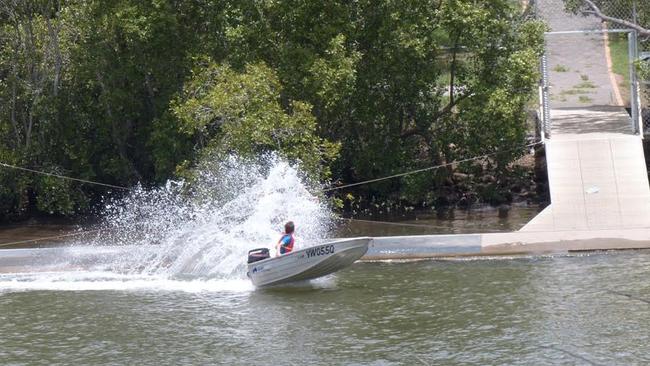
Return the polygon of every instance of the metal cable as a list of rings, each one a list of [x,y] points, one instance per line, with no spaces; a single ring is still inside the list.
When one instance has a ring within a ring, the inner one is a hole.
[[[340,217],[339,220],[367,223],[385,225],[397,226],[410,227],[426,228],[435,229],[440,229],[449,230],[455,228],[448,226],[440,226],[425,224],[418,224],[406,223],[394,222],[382,221],[372,220],[368,220],[349,218]]]
[[[3,166],[8,168],[40,174],[74,181],[91,184],[104,186],[114,188],[125,190],[131,190],[130,188],[109,184],[97,182],[76,178],[69,177],[57,174],[45,172],[27,168],[21,167],[16,166],[0,162],[0,166]]]
[[[55,236],[32,239],[12,242],[6,243],[0,243],[0,247],[3,247],[24,244],[29,243],[33,243],[41,241],[57,239],[66,237],[70,237],[77,236],[90,233],[101,231],[103,229],[99,229],[95,230],[84,231],[75,233],[64,234]]]
[[[371,183],[395,178],[414,174],[425,171],[433,170],[458,164],[471,161],[483,159],[501,153],[517,150],[523,148],[535,146],[544,143],[540,141],[524,145],[517,148],[493,152],[479,156],[463,159],[448,163],[401,173],[379,178],[367,180],[335,187],[326,188],[320,191],[325,192]],[[12,165],[0,162],[0,166],[50,176],[75,181],[125,190],[131,190],[130,188],[109,184],[92,181],[60,175]]]
[[[523,148],[535,146],[544,143],[541,141],[536,142],[521,146],[520,147],[511,149],[494,152],[470,158],[459,160],[452,162],[434,166],[415,170],[379,178],[372,179],[364,181],[348,184],[336,187],[332,187],[321,190],[325,192],[361,185],[385,180],[409,175],[417,173],[441,168],[450,166],[461,163],[466,162],[483,159],[501,153],[517,150]]]
[[[483,159],[501,153],[511,151],[522,148],[535,146],[543,143],[540,141],[534,143],[526,144],[515,149],[511,149],[490,153],[475,157],[460,160],[452,162],[393,175],[364,181],[345,185],[337,187],[331,187],[321,191],[326,192],[385,180],[414,174],[425,171],[432,170],[465,162]],[[20,167],[0,162],[0,166],[18,170],[60,178],[90,184],[98,185],[125,190],[131,190],[130,188],[76,178],[69,177],[57,174],[45,172],[27,168]],[[92,230],[75,233],[35,239],[26,240],[0,244],[1,247],[23,244],[74,236],[100,231],[101,230]],[[443,227],[430,225],[395,223],[365,220],[343,218],[344,220],[364,222],[403,226],[444,229],[449,229],[449,227]]]
[[[450,231],[455,233],[457,228],[453,226],[445,226],[425,224],[416,224],[397,222],[393,222],[372,220],[368,220],[358,219],[339,217],[338,219],[350,222],[359,222],[372,224],[385,225],[420,228],[427,229],[438,229],[443,230]],[[498,233],[502,231],[493,229],[488,231],[483,230],[482,232],[493,233]],[[465,234],[472,234],[471,232]]]

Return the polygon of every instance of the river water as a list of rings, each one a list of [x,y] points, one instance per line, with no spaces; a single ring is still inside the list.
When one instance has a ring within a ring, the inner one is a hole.
[[[330,277],[297,287],[269,290],[254,290],[246,280],[169,280],[164,278],[127,276],[108,279],[106,274],[85,273],[67,274],[41,281],[10,274],[0,276],[0,364],[50,365],[55,364],[138,364],[317,365],[518,364],[522,365],[593,364],[647,364],[650,360],[650,288],[648,284],[650,255],[646,252],[621,252],[571,256],[476,259],[398,263],[359,263]]]
[[[499,218],[495,211],[456,212],[451,218],[423,217],[405,222],[408,226],[357,222],[338,229],[329,218],[327,209],[300,187],[300,180],[293,170],[280,164],[226,197],[211,197],[206,201],[184,203],[169,186],[165,191],[135,193],[131,200],[107,210],[105,225],[96,237],[69,240],[62,249],[32,249],[0,252],[0,365],[100,364],[105,365],[146,364],[175,365],[447,365],[463,364],[576,365],[647,364],[650,360],[650,286],[650,252],[641,251],[609,252],[548,256],[527,256],[400,262],[363,262],[325,278],[293,286],[264,290],[254,289],[245,276],[242,262],[247,249],[277,239],[277,228],[288,216],[295,219],[303,243],[325,235],[394,234],[515,230],[537,211],[515,207],[508,218]]]

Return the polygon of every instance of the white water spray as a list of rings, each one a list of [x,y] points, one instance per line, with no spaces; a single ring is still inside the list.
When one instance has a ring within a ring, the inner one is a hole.
[[[199,167],[197,176],[190,186],[179,182],[170,182],[164,187],[151,191],[139,189],[117,205],[107,207],[106,230],[113,235],[107,238],[102,238],[98,244],[105,245],[107,240],[112,245],[129,245],[132,251],[118,262],[109,264],[118,272],[178,276],[233,278],[245,276],[244,265],[247,251],[256,247],[273,247],[279,238],[284,223],[292,219],[296,225],[297,247],[311,245],[324,239],[329,230],[331,213],[328,208],[309,192],[298,170],[279,158],[272,156],[256,162],[247,161],[234,157],[218,162],[208,162]]]
[[[106,206],[101,233],[90,241],[78,242],[76,247],[65,250],[66,258],[63,265],[74,269],[69,275],[33,272],[17,277],[0,275],[0,290],[39,289],[135,289],[161,286],[172,290],[182,288],[215,289],[229,288],[238,283],[245,288],[251,288],[245,277],[245,264],[247,251],[257,247],[274,247],[279,238],[285,222],[291,220],[296,223],[296,248],[313,245],[325,239],[331,228],[332,218],[329,208],[308,190],[308,185],[297,169],[282,159],[272,156],[254,161],[247,161],[232,156],[222,161],[208,161],[199,166],[192,182],[170,181],[165,186],[151,190],[138,187],[128,197]],[[3,286],[4,280],[11,280]]]

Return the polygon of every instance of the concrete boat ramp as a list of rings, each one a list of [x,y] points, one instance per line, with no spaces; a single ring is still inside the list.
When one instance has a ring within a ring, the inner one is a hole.
[[[551,204],[517,232],[498,233],[420,236],[376,237],[365,259],[404,259],[466,255],[504,255],[528,253],[554,253],[572,251],[632,249],[650,248],[650,190],[641,140],[639,136],[622,134],[591,133],[578,136],[564,136],[556,134],[545,142]],[[590,118],[587,111],[585,117]]]
[[[524,231],[505,233],[472,234],[381,237],[374,238],[369,250],[362,260],[399,260],[437,258],[464,256],[495,256],[502,255],[564,253],[582,251],[594,251],[636,249],[650,249],[650,228],[623,230],[595,230],[528,232]]]
[[[365,259],[404,259],[466,255],[503,255],[527,253],[552,253],[572,251],[632,249],[650,248],[650,192],[641,138],[634,135],[595,132],[580,135],[564,136],[556,134],[545,142],[551,204],[517,232],[476,234],[384,237],[375,238]],[[584,117],[590,118],[589,111],[584,111]],[[621,124],[630,124],[625,119],[621,119]]]
[[[635,249],[650,248],[650,191],[641,141],[637,136],[613,136],[607,138],[556,140],[546,143],[546,148],[551,204],[517,232],[474,234],[384,237],[375,238],[365,259],[404,259],[466,255],[503,255],[521,253],[540,253],[597,250]]]
[[[626,99],[621,96],[636,94],[632,92],[637,86],[616,82],[621,78],[613,73],[606,32],[602,30],[602,22],[595,17],[579,16],[566,13],[562,4],[556,0],[541,0],[537,2],[537,12],[553,30],[547,34],[539,115],[544,142],[551,199],[551,204],[520,230],[516,232],[487,234],[387,237],[376,238],[366,259],[401,259],[466,255],[505,255],[519,253],[539,253],[596,250],[606,250],[650,248],[650,190],[638,114],[626,112],[635,110],[634,97]],[[589,30],[585,33],[573,32],[578,29]]]

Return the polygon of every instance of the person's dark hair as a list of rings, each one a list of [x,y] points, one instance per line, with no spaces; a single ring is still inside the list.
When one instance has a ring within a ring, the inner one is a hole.
[[[285,225],[285,233],[290,234],[294,232],[295,226],[294,228],[294,223],[292,221],[288,221]]]

